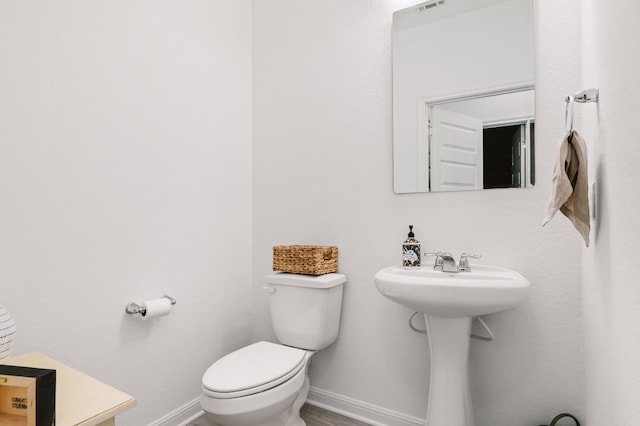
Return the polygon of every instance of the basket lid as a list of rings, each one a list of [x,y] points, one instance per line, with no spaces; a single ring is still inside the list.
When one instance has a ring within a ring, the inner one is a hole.
[[[321,275],[314,275],[294,274],[282,272],[274,272],[266,276],[266,282],[269,284],[274,284],[314,288],[329,288],[346,283],[347,280],[345,274],[332,273]]]

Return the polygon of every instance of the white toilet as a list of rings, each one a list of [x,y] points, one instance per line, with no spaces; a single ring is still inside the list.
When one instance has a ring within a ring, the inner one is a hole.
[[[207,418],[220,426],[304,426],[305,422],[299,416],[300,409],[307,397],[309,389],[308,365],[313,354],[333,343],[338,335],[343,289],[347,277],[336,273],[317,276],[300,275],[283,273],[267,274],[264,290],[270,293],[270,306],[273,329],[280,344],[261,341],[237,350],[221,358],[208,368],[202,380],[201,406]]]

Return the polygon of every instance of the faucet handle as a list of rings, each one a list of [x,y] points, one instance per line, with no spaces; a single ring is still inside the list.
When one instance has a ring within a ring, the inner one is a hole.
[[[426,256],[435,256],[435,260],[433,269],[436,270],[443,270],[444,266],[444,263],[443,256],[447,255],[451,255],[450,253],[438,252],[427,252],[423,254]]]
[[[464,272],[471,272],[471,268],[470,267],[468,258],[480,259],[482,256],[478,254],[464,253],[462,253],[460,258],[459,265],[459,271]]]

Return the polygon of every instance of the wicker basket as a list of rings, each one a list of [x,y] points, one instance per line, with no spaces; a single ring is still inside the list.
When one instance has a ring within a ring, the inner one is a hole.
[[[338,247],[330,246],[294,245],[288,246],[273,246],[273,270],[291,273],[314,275],[321,275],[336,272],[338,264]]]

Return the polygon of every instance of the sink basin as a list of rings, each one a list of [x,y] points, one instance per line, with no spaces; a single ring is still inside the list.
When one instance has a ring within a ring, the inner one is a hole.
[[[509,269],[493,266],[474,264],[471,272],[446,273],[427,267],[416,269],[405,269],[401,266],[393,266],[380,270],[374,277],[377,289],[384,296],[415,311],[433,316],[449,318],[480,316],[505,310],[516,306],[526,299],[530,283],[522,275]]]
[[[470,272],[447,273],[430,268],[406,269],[400,266],[393,266],[380,270],[374,277],[377,289],[385,297],[424,315],[429,346],[431,369],[429,379],[426,426],[475,426],[470,390],[468,368],[468,358],[473,317],[494,313],[514,307],[526,299],[530,285],[528,280],[518,273],[509,269],[493,266],[473,264]]]

